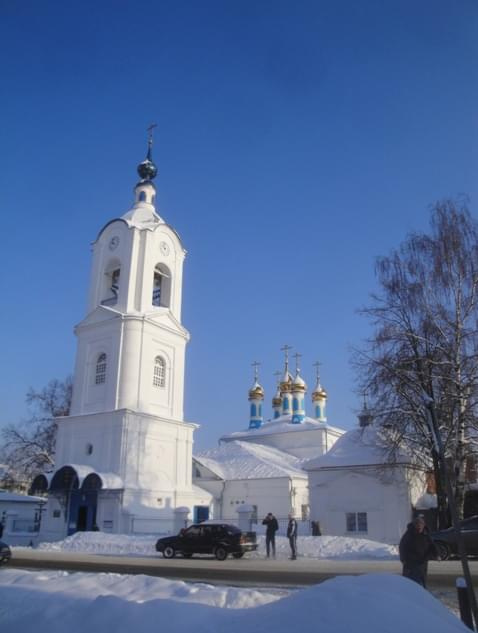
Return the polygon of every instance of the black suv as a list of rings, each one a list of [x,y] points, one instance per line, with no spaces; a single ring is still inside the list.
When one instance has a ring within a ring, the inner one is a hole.
[[[194,524],[187,528],[180,531],[179,535],[161,538],[156,542],[156,550],[162,553],[165,558],[173,558],[176,553],[181,553],[184,557],[188,558],[195,554],[213,554],[219,560],[225,560],[230,553],[235,558],[241,558],[247,551],[254,551],[257,547],[255,532],[243,532],[235,526],[223,523],[205,523]]]
[[[436,546],[441,560],[446,560],[453,556],[458,556],[458,550],[457,537],[453,527],[434,532],[431,534]],[[478,515],[476,515],[460,521],[460,531],[462,535],[467,555],[472,556],[478,556]]]

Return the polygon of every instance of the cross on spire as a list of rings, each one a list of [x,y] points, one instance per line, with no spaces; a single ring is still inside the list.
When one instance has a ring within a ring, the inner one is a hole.
[[[300,372],[299,363],[300,365],[299,361],[302,356],[303,355],[297,352],[294,356],[296,361],[296,373],[298,373]]]
[[[313,366],[316,367],[316,372],[317,382],[320,383],[320,371],[319,369],[322,364],[321,362],[317,361],[314,364],[313,362]]]
[[[156,126],[157,128],[157,123],[153,123],[147,128],[148,136],[148,156],[147,156],[149,160],[152,160],[151,153],[153,141],[153,131]]]
[[[285,355],[285,363],[286,371],[288,370],[289,356],[289,350],[293,349],[292,348],[292,347],[286,344],[281,349],[281,351],[284,351]]]
[[[254,379],[256,383],[258,380],[258,368],[261,364],[260,362],[256,361],[254,361],[251,365],[253,368],[254,366]]]

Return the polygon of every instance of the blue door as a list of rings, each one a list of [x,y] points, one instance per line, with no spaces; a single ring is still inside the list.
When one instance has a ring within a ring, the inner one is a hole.
[[[199,523],[203,521],[205,521],[209,519],[209,507],[207,506],[194,506],[193,515],[193,522],[195,523]]]

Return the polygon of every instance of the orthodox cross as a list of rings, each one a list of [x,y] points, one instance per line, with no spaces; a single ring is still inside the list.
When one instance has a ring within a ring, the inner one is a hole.
[[[281,351],[284,351],[285,355],[285,360],[286,372],[288,369],[289,356],[288,352],[292,349],[292,347],[286,344],[285,346],[281,348]]]
[[[258,368],[261,364],[260,362],[256,361],[255,361],[250,365],[254,367],[254,379],[256,383],[258,380]]]
[[[300,372],[299,363],[300,365],[299,361],[302,355],[303,354],[297,353],[293,355],[296,361],[296,373],[298,373]]]
[[[320,374],[319,367],[323,364],[318,361],[317,360],[314,364],[313,362],[313,366],[316,367],[317,382],[320,383]]]
[[[156,126],[157,128],[157,124],[156,123],[152,123],[147,129],[148,135],[148,141],[151,145],[152,143],[153,135],[153,131]]]

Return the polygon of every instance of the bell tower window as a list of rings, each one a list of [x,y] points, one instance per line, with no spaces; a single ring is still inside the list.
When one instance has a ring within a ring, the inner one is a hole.
[[[97,385],[104,384],[106,381],[107,357],[105,353],[101,353],[98,357],[96,364],[95,383]]]
[[[153,386],[163,388],[165,387],[165,383],[166,365],[165,360],[161,356],[157,356],[155,359],[153,379]]]
[[[114,305],[118,302],[118,298],[120,286],[120,275],[121,269],[119,260],[115,260],[105,269],[105,280],[103,288],[103,296],[104,298],[101,302],[102,305],[110,306]]]
[[[160,307],[169,307],[170,303],[171,285],[171,276],[169,271],[164,264],[159,264],[154,268],[153,279],[152,306]]]

